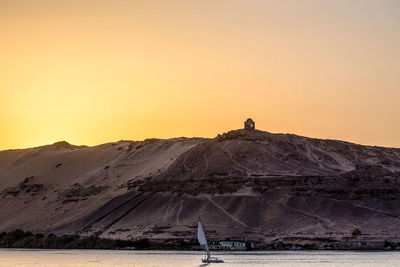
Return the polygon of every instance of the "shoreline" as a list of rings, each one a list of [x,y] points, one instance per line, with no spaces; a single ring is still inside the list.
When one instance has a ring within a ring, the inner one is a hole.
[[[29,231],[25,231],[18,229],[13,231],[0,233],[0,249],[84,249],[93,250],[97,249],[108,250],[137,250],[144,251],[149,250],[172,251],[203,251],[196,239],[167,239],[163,240],[157,239],[147,239],[129,240],[102,238],[94,236],[64,235],[58,236],[54,234],[34,234]],[[400,251],[400,242],[393,242],[386,240],[380,240],[368,241],[364,240],[360,237],[354,237],[351,241],[347,240],[343,242],[323,239],[293,240],[290,242],[280,241],[267,243],[250,241],[246,242],[246,246],[242,249],[233,248],[211,249],[211,251],[220,252],[279,251],[396,251]]]
[[[6,248],[0,247],[0,251],[103,251],[114,252],[118,251],[125,252],[137,252],[145,254],[147,253],[160,252],[182,253],[186,254],[192,252],[197,255],[201,255],[204,254],[204,250],[190,250],[168,249],[143,249],[139,250],[121,249],[97,249],[99,248],[91,249],[84,249],[74,248],[70,249],[60,248],[51,248],[53,249],[45,248]],[[400,252],[400,250],[378,250],[380,249],[373,250],[368,249],[360,250],[355,249],[321,250],[309,250],[303,249],[305,250],[253,250],[249,251],[229,250],[213,250],[211,254],[242,255],[240,254],[249,255],[257,255],[267,253],[286,253],[299,252],[297,253],[306,252],[352,252],[356,253],[381,252]]]

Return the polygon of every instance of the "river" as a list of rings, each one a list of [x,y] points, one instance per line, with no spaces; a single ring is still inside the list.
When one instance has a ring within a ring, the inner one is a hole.
[[[263,252],[223,252],[215,253],[212,255],[220,257],[226,262],[221,264],[211,264],[207,265],[201,263],[202,253],[195,251],[133,251],[111,250],[42,250],[20,249],[0,249],[0,266],[18,266],[22,267],[35,266],[45,267],[50,266],[89,266],[112,267],[131,266],[140,267],[163,266],[167,267],[200,266],[233,266],[237,267],[248,266],[276,266],[281,267],[294,266],[298,267],[303,266],[334,266],[338,267],[355,266],[361,266],[365,267],[374,266],[400,266],[400,252],[385,251],[377,252],[332,251],[285,251]]]

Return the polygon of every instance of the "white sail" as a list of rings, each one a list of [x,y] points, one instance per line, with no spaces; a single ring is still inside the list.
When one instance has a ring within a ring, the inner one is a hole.
[[[198,225],[197,234],[198,240],[201,246],[203,246],[207,254],[205,259],[202,259],[203,262],[210,263],[218,263],[225,262],[221,259],[215,258],[216,257],[211,257],[207,241],[202,224],[200,220],[198,221]]]
[[[201,221],[199,219],[198,224],[198,229],[197,234],[200,245],[204,246],[204,248],[207,254],[207,261],[210,257],[210,253],[204,231],[202,225]]]
[[[207,245],[207,241],[205,235],[202,225],[201,221],[198,221],[198,225],[197,234],[198,240],[200,244],[201,245],[205,246]]]

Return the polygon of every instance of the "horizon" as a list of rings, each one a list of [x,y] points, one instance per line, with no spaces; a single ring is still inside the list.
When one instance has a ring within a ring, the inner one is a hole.
[[[255,119],[257,128],[276,133],[288,133],[315,138],[339,140],[371,146],[400,147],[399,91],[400,77],[400,2],[391,0],[378,1],[374,0],[334,1],[305,0],[293,3],[289,1],[192,1],[174,0],[167,3],[154,1],[139,2],[119,0],[49,1],[19,1],[5,0],[0,3],[2,41],[0,45],[1,71],[0,90],[0,150],[17,149],[47,145],[64,139],[71,143],[93,146],[122,139],[139,140],[150,138],[167,139],[182,136],[214,137],[219,133],[238,128],[247,117]]]
[[[62,143],[64,142],[72,146],[76,146],[78,147],[82,146],[87,147],[93,147],[100,146],[106,144],[122,142],[142,142],[148,140],[154,139],[161,140],[166,140],[182,138],[193,139],[197,138],[206,139],[212,139],[217,138],[218,135],[233,131],[243,130],[243,128],[234,129],[228,130],[224,132],[218,133],[214,136],[210,137],[196,136],[176,136],[167,138],[149,137],[141,140],[135,139],[122,139],[114,141],[109,141],[97,144],[90,145],[84,144],[78,144],[71,142],[68,140],[59,140],[52,143],[38,145],[38,146],[27,147],[15,148],[0,149],[0,151],[19,150],[29,149],[41,147],[45,146],[54,145],[58,143]],[[271,134],[293,135],[312,139],[337,141],[349,143],[357,145],[365,146],[370,147],[378,147],[387,148],[400,149],[400,147],[383,146],[364,144],[359,143],[341,139],[322,138],[302,135],[294,133],[274,132],[267,131],[256,127],[255,130],[260,131]]]

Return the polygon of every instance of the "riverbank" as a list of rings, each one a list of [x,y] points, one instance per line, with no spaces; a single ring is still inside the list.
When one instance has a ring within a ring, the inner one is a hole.
[[[200,250],[197,240],[193,239],[181,240],[183,239],[176,239],[156,240],[148,239],[128,240],[103,238],[92,236],[66,235],[59,236],[52,234],[43,235],[17,229],[13,231],[0,233],[0,248],[19,248],[42,249],[112,249],[119,250],[123,249],[146,250]],[[400,250],[400,243],[388,241],[367,241],[357,238],[340,242],[341,241],[318,238],[305,240],[301,239],[295,240],[296,239],[289,240],[285,239],[267,243],[254,243],[252,250],[353,250]]]
[[[195,247],[197,243],[195,240],[187,241],[174,239],[170,240],[156,241],[147,239],[127,240],[104,238],[93,236],[65,235],[59,236],[52,234],[45,235],[41,234],[35,234],[29,231],[23,231],[18,229],[13,231],[0,233],[0,248],[21,248],[44,249],[126,249],[147,250],[151,249],[160,250],[191,250]]]

